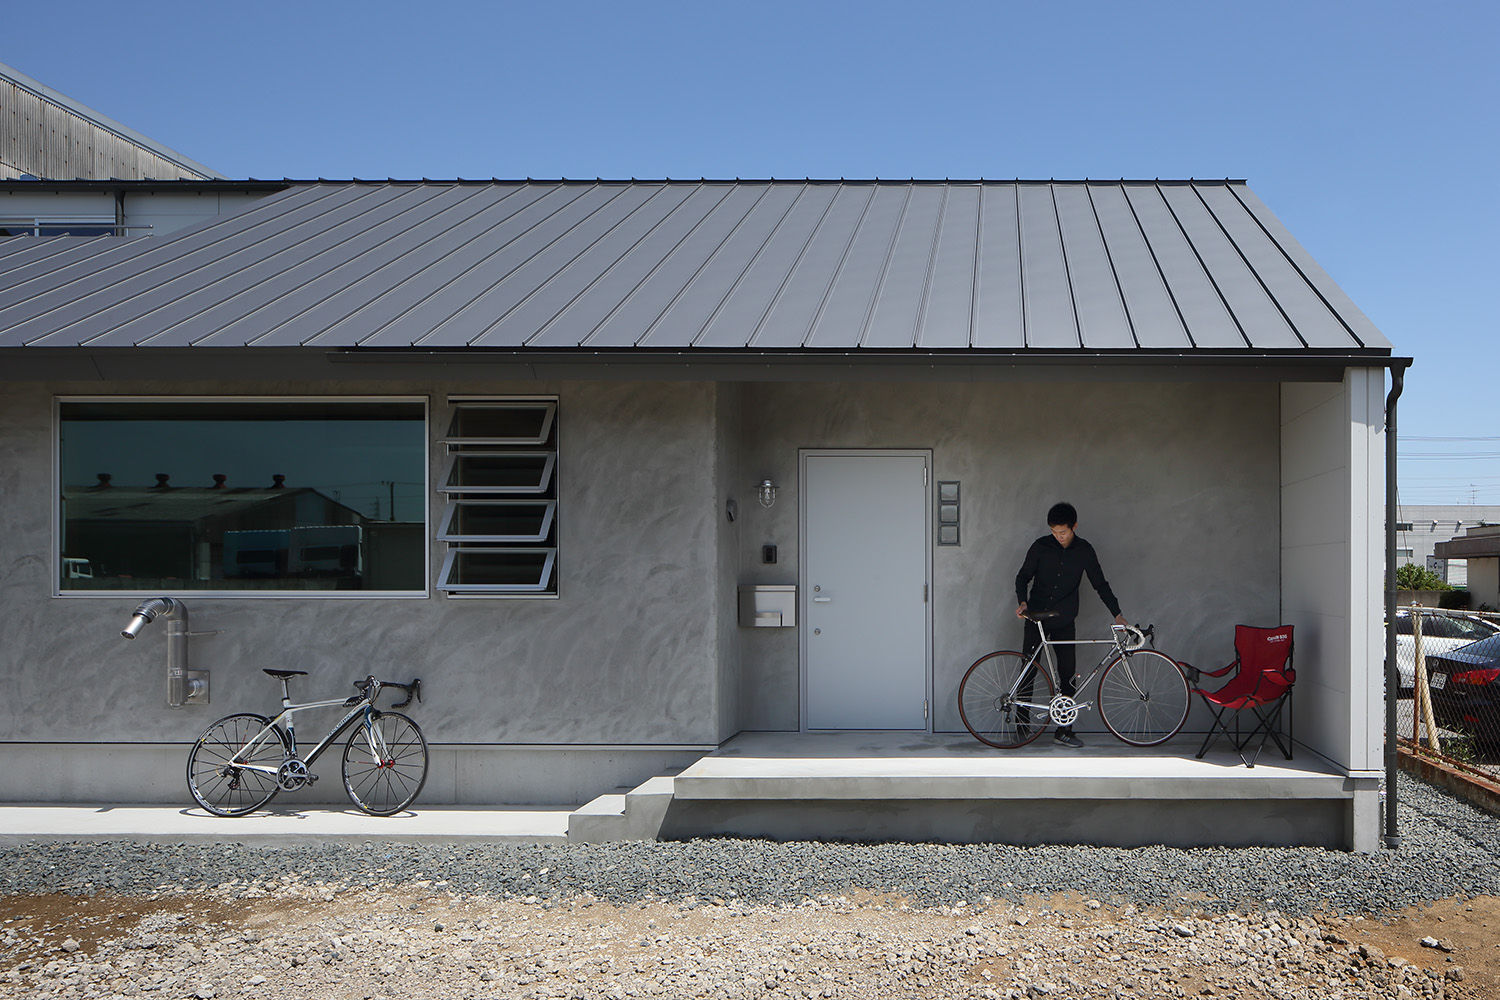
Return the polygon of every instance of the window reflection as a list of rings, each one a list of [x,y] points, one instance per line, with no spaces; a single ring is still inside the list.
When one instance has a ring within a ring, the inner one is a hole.
[[[60,402],[61,586],[64,590],[425,591],[425,408],[421,401],[323,402],[202,402],[161,400],[142,402]]]

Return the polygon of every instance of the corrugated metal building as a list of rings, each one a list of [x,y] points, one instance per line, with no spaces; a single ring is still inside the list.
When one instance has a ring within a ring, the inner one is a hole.
[[[199,180],[222,178],[220,174],[42,84],[15,69],[0,62],[0,179],[176,179]]]

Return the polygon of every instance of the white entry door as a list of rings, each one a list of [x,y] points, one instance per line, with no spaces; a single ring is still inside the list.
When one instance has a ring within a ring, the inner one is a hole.
[[[828,452],[804,451],[801,465],[803,717],[804,729],[927,730],[929,659],[928,569],[929,565],[928,452]]]

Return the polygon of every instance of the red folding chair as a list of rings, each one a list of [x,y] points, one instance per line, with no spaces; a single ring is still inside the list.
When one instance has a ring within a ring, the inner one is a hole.
[[[1236,655],[1235,661],[1218,671],[1202,671],[1192,667],[1195,684],[1198,676],[1220,677],[1234,670],[1235,675],[1216,692],[1194,687],[1213,714],[1213,725],[1196,757],[1201,759],[1217,736],[1228,737],[1245,766],[1253,767],[1267,739],[1272,739],[1288,760],[1292,759],[1290,698],[1296,675],[1292,666],[1293,625],[1265,628],[1237,625],[1234,642]],[[1241,731],[1241,717],[1247,711],[1255,718],[1255,725],[1244,735]],[[1287,718],[1286,743],[1282,741],[1279,725],[1284,710]],[[1244,752],[1258,737],[1254,753],[1247,759]],[[1232,733],[1225,722],[1232,717],[1234,727]]]

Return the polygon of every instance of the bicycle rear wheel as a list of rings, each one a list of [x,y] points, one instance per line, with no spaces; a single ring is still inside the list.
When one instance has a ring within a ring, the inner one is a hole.
[[[349,737],[343,753],[342,772],[345,789],[351,800],[358,808],[373,815],[389,816],[404,809],[417,797],[425,782],[428,766],[428,749],[421,731],[413,720],[398,712],[374,713],[368,724],[357,724]]]
[[[1022,654],[1008,651],[996,651],[983,656],[968,669],[960,683],[958,697],[961,718],[969,732],[984,744],[1006,749],[1020,747],[1037,738],[1048,724],[1048,708],[1054,692],[1053,682],[1047,673],[1033,664],[1028,667]]]
[[[273,798],[279,790],[276,772],[288,755],[287,739],[283,731],[266,717],[251,713],[238,713],[220,719],[209,726],[200,736],[190,752],[187,763],[187,783],[192,796],[208,812],[222,816],[239,816],[252,812]],[[242,764],[269,768],[271,773],[246,769]]]
[[[1137,746],[1150,746],[1164,742],[1176,734],[1184,725],[1190,706],[1190,688],[1182,672],[1171,658],[1153,650],[1138,650],[1126,656],[1118,657],[1106,669],[1099,682],[1099,707],[1101,717],[1111,732],[1121,740]]]

